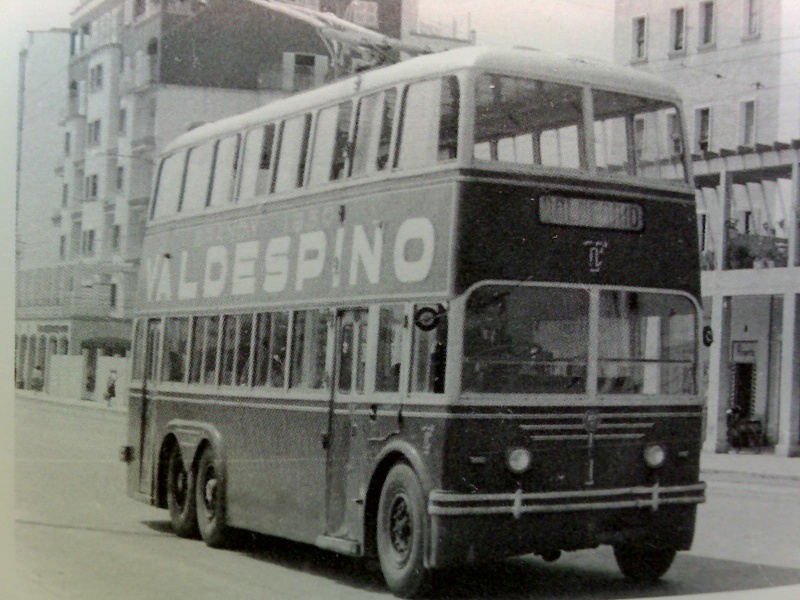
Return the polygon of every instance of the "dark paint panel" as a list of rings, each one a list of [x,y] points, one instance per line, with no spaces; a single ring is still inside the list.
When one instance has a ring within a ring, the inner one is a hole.
[[[692,199],[676,195],[674,201],[650,197],[632,198],[630,190],[612,190],[590,194],[557,190],[543,184],[530,187],[496,183],[464,183],[457,227],[458,253],[456,293],[460,293],[476,282],[487,279],[572,282],[590,284],[679,289],[699,297],[699,271],[696,214]],[[558,194],[577,197],[640,203],[644,212],[644,229],[640,232],[631,232],[547,225],[539,223],[537,198],[543,194]],[[593,252],[600,262],[589,260]]]

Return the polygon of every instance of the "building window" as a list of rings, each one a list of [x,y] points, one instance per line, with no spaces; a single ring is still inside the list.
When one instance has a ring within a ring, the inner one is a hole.
[[[700,4],[700,22],[699,26],[700,42],[700,46],[707,46],[713,44],[714,40],[714,1],[707,1]]]
[[[89,145],[96,145],[100,143],[101,133],[101,120],[96,120],[88,123],[88,129],[87,136]]]
[[[62,187],[62,206],[66,208],[69,204],[69,185],[65,183]]]
[[[753,37],[759,34],[759,7],[760,0],[745,0],[744,31],[744,37]]]
[[[709,151],[710,145],[710,133],[711,117],[710,108],[701,108],[696,111],[696,133],[697,149],[701,152],[705,152]]]
[[[90,69],[90,74],[89,85],[90,91],[96,91],[102,89],[103,85],[103,64],[98,64]]]
[[[62,260],[66,259],[67,239],[65,235],[61,235],[60,238],[59,255]]]
[[[81,51],[85,49],[91,37],[91,23],[85,23],[81,28],[80,38],[79,43],[79,48]]]
[[[82,243],[81,247],[83,255],[93,255],[95,246],[95,230],[87,230],[82,232]]]
[[[670,53],[683,52],[685,49],[685,32],[686,28],[685,15],[685,8],[676,8],[671,11]]]
[[[752,211],[744,211],[743,216],[743,222],[744,234],[748,235],[753,232],[753,215]]]
[[[116,283],[111,283],[109,286],[109,304],[111,308],[116,308],[117,306],[118,292],[118,288]]]
[[[126,108],[121,108],[119,112],[118,123],[118,134],[124,135],[127,131],[127,112]]]
[[[116,187],[117,191],[122,191],[124,184],[124,167],[121,166],[117,168]]]
[[[699,213],[699,236],[700,250],[705,252],[706,248],[706,243],[708,222],[708,218],[706,213]]]
[[[134,17],[137,18],[145,14],[146,8],[146,0],[134,0]]]
[[[73,56],[77,53],[78,45],[79,34],[77,31],[73,30],[70,34],[70,55]]]
[[[682,154],[683,148],[680,119],[677,113],[669,113],[667,116],[667,133],[669,137],[668,142],[668,146],[673,156],[678,156]]]
[[[632,58],[635,60],[644,60],[647,56],[647,26],[646,17],[638,17],[633,19],[633,33],[632,38],[633,42],[632,53]]]
[[[112,226],[111,231],[111,246],[112,250],[119,250],[121,242],[121,226],[117,224]]]
[[[741,115],[742,128],[741,131],[741,144],[747,146],[752,146],[755,142],[755,101],[751,101],[742,102]]]
[[[66,132],[64,136],[64,152],[66,156],[69,156],[71,151],[71,134],[70,132]]]
[[[95,200],[98,196],[98,174],[93,174],[86,177],[86,200]]]

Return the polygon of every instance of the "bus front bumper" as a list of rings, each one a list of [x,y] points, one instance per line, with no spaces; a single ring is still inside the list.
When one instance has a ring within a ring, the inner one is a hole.
[[[431,520],[431,542],[427,561],[431,567],[441,567],[469,562],[557,550],[575,550],[595,547],[601,544],[643,543],[678,550],[689,550],[693,539],[697,505],[705,501],[706,483],[700,482],[695,484],[668,486],[658,485],[605,489],[523,493],[520,489],[513,493],[466,494],[435,490],[429,494],[428,510]]]

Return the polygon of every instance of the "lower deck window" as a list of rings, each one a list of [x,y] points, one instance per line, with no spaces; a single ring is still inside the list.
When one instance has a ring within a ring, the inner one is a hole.
[[[446,355],[448,331],[446,314],[441,309],[425,306],[415,307],[415,324],[412,335],[411,379],[410,386],[410,392],[422,392],[443,393],[445,389],[445,377]]]

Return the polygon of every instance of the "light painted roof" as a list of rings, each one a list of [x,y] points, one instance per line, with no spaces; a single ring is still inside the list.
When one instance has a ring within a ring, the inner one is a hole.
[[[260,108],[199,127],[182,135],[166,146],[163,153],[169,153],[182,147],[190,146],[261,123],[265,123],[349,98],[353,95],[386,88],[401,82],[470,69],[565,83],[584,84],[596,87],[677,102],[680,97],[675,89],[656,77],[638,70],[530,49],[504,49],[477,46],[461,48],[413,58],[394,65],[366,72],[319,88],[270,103]]]

